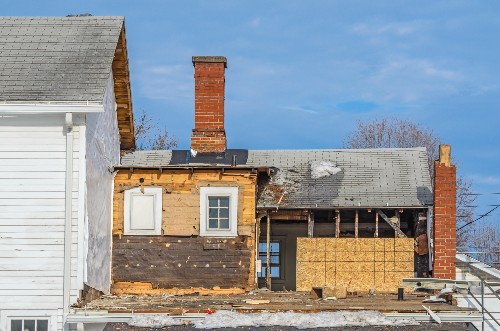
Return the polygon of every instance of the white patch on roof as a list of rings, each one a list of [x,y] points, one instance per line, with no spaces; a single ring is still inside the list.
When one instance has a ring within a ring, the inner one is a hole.
[[[318,179],[323,177],[327,177],[335,174],[341,171],[341,168],[338,168],[335,163],[328,161],[312,161],[310,162],[311,168],[311,177],[314,179]]]
[[[240,313],[228,311],[217,311],[216,313],[209,315],[203,320],[193,322],[194,326],[201,329],[209,329],[229,327],[258,327],[281,326],[288,326],[295,327],[299,329],[306,329],[328,327],[363,326],[386,326],[409,325],[419,325],[412,319],[390,319],[381,313],[372,311],[348,312],[331,312],[309,313],[297,313],[289,312],[269,313],[265,312],[261,313]]]

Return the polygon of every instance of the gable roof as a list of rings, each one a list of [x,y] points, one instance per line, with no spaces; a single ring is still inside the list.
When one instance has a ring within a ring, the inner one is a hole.
[[[228,150],[225,155],[212,155],[210,160],[208,156],[191,157],[188,151],[140,151],[123,155],[122,160],[122,167],[151,168],[189,166],[196,167],[213,166],[230,167],[232,155],[237,155],[238,167],[251,168],[272,167],[273,176],[258,183],[259,188],[257,208],[385,208],[424,207],[432,205],[432,197],[430,177],[425,148],[387,149],[354,149],[318,150]],[[337,173],[314,179],[311,173],[313,161],[327,161],[341,170]]]
[[[0,17],[0,102],[11,103],[60,103],[64,104],[93,103],[102,103],[110,74],[113,70],[115,96],[117,100],[119,127],[122,140],[122,149],[130,149],[135,147],[135,140],[133,136],[133,118],[130,91],[129,74],[123,17],[109,17],[82,16],[78,17]]]

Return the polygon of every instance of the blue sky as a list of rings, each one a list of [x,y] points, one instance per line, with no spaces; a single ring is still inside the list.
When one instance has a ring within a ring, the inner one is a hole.
[[[125,16],[132,84],[133,103],[136,111],[142,109],[157,115],[163,124],[179,141],[179,148],[188,148],[193,121],[193,71],[191,55],[225,55],[228,59],[226,78],[226,127],[229,148],[276,149],[305,148],[340,148],[343,139],[354,127],[356,120],[392,116],[413,120],[429,128],[445,142],[452,145],[452,152],[460,164],[459,173],[474,180],[474,191],[478,193],[500,193],[500,1],[488,1],[236,1],[150,1],[100,0],[28,1],[18,0],[2,3],[2,15],[27,16],[60,16],[79,13]],[[500,203],[500,195],[485,194],[478,199],[478,213],[489,210],[488,204]]]

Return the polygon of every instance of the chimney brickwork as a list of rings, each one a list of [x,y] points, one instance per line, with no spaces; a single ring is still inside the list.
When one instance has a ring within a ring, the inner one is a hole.
[[[225,75],[225,69],[227,66],[227,61],[225,57],[221,56],[194,56],[192,60],[195,70],[194,76],[195,80],[195,126],[192,131],[191,142],[191,149],[199,153],[224,153],[226,150],[226,136],[224,124]]]
[[[434,258],[433,277],[443,279],[456,279],[456,168],[450,161],[450,145],[440,145],[440,159],[435,161],[434,176],[434,213],[433,230]]]

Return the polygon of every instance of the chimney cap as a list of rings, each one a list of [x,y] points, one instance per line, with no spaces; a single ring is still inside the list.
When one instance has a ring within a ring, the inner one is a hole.
[[[224,63],[224,67],[227,68],[227,60],[225,56],[193,56],[192,59],[193,65],[198,62],[205,63]]]
[[[451,146],[448,144],[440,144],[439,147],[439,162],[444,165],[449,167],[451,164]]]

